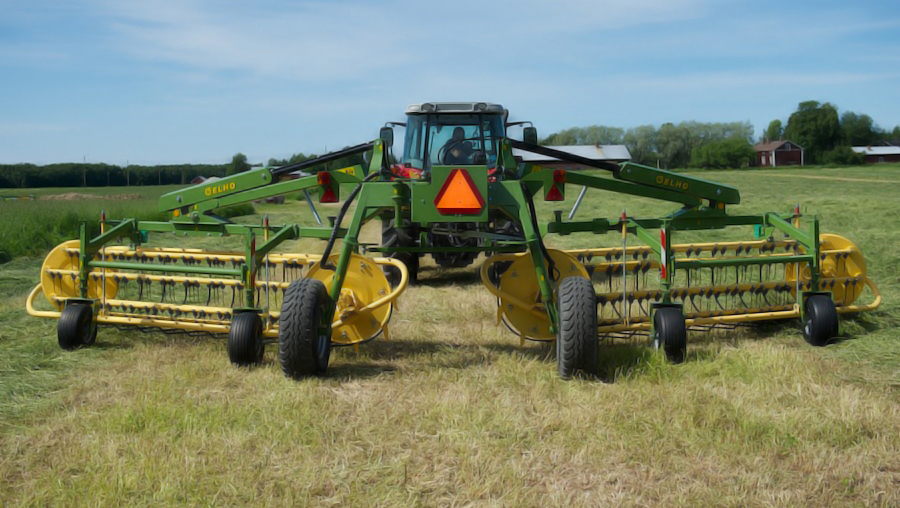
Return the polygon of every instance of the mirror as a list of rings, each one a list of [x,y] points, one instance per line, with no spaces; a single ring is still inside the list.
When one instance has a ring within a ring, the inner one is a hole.
[[[387,147],[392,147],[394,139],[394,135],[392,127],[382,127],[380,130],[379,137]]]
[[[537,145],[538,141],[537,131],[535,127],[530,126],[523,129],[523,141],[530,144]]]

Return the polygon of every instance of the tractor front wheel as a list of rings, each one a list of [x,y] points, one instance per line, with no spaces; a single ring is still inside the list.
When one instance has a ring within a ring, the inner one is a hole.
[[[70,351],[82,346],[89,346],[93,344],[96,338],[96,327],[93,323],[92,310],[91,305],[81,304],[73,304],[65,307],[62,312],[58,324],[58,341],[59,345],[62,349]]]
[[[653,344],[655,349],[663,349],[666,355],[667,359],[673,363],[681,363],[685,360],[687,347],[686,328],[685,320],[680,308],[674,307],[661,307],[656,310],[654,314],[654,329]]]
[[[834,304],[831,299],[823,295],[812,295],[807,298],[805,306],[806,314],[803,330],[803,336],[808,343],[815,346],[825,346],[838,336],[839,332],[838,315]]]
[[[324,284],[316,279],[303,278],[293,281],[285,292],[279,320],[279,359],[285,376],[297,379],[325,373],[329,362],[331,346],[331,330],[330,323],[324,323],[330,308],[330,299]]]
[[[264,355],[264,345],[262,335],[262,323],[260,317],[254,312],[245,312],[234,315],[229,333],[227,347],[229,358],[232,363],[238,366],[248,366],[261,363]]]
[[[407,267],[408,277],[409,277],[408,284],[413,285],[417,282],[417,277],[419,266],[419,259],[416,253],[406,252],[396,252],[389,255],[389,257],[396,259],[403,263]],[[392,288],[396,288],[399,284],[401,280],[401,272],[395,267],[391,265],[384,265],[382,269],[384,274]]]
[[[561,379],[570,379],[573,375],[582,374],[591,375],[596,373],[598,360],[597,303],[593,286],[590,280],[582,277],[573,276],[564,278],[558,289],[557,308],[559,319],[556,341],[558,371]]]

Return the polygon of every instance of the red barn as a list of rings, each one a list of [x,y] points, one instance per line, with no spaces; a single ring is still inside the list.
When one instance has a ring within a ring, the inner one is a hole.
[[[861,153],[865,154],[865,163],[872,163],[900,162],[900,147],[896,146],[866,146],[864,147],[852,147],[852,150],[857,153]]]
[[[757,153],[757,165],[763,167],[771,167],[795,165],[804,165],[804,148],[795,143],[788,140],[780,140],[782,141],[762,142],[754,146]]]

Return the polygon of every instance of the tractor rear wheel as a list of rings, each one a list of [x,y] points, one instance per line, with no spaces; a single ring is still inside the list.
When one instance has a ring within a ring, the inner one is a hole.
[[[558,371],[561,379],[570,379],[573,375],[582,374],[591,375],[596,373],[598,360],[597,304],[594,289],[590,280],[582,277],[573,276],[564,278],[558,289],[557,308],[559,319],[556,341]]]
[[[254,312],[242,312],[234,316],[229,333],[227,347],[229,358],[232,363],[238,366],[248,366],[261,363],[264,355],[264,346],[262,334],[262,323],[259,315]]]
[[[70,351],[82,346],[88,346],[94,343],[96,336],[96,327],[93,323],[91,306],[86,304],[73,304],[65,307],[62,312],[58,324],[58,341],[59,345],[62,349]]]
[[[839,332],[839,324],[837,312],[834,304],[832,300],[826,296],[822,295],[812,295],[807,298],[805,306],[806,314],[803,330],[803,335],[806,341],[812,345],[817,346],[825,346],[838,336]]]
[[[413,247],[417,245],[416,234],[410,220],[404,217],[403,222],[404,226],[400,228],[395,227],[393,218],[382,220],[382,247]],[[394,252],[386,255],[402,262],[406,265],[409,275],[409,284],[415,284],[417,281],[417,274],[419,267],[419,258],[417,253],[407,252]],[[392,287],[396,287],[400,280],[400,272],[395,268],[391,266],[385,266],[383,269],[384,273]]]
[[[682,363],[686,357],[687,344],[685,319],[680,308],[674,307],[661,307],[656,310],[654,314],[654,336],[653,340],[654,348],[659,349],[663,349],[668,360],[673,363]]]
[[[303,278],[293,281],[285,292],[279,320],[279,359],[285,376],[297,379],[314,375],[321,375],[326,372],[330,356],[331,344],[331,330],[330,323],[323,323],[330,309],[330,299],[324,284],[316,279]]]

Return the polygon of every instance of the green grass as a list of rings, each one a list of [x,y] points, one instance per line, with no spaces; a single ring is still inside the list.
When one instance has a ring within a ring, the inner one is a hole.
[[[158,197],[181,186],[149,186],[141,187],[66,188],[16,190],[18,195],[38,195],[38,200],[0,201],[0,257],[0,264],[21,256],[38,256],[65,240],[78,238],[81,223],[87,221],[91,234],[99,234],[99,219],[101,211],[105,211],[108,218],[136,218],[140,220],[165,220],[165,214],[157,209]],[[253,205],[245,204],[217,211],[223,218],[253,214]],[[49,196],[72,193],[99,197],[95,199],[79,199],[63,200],[41,199]],[[122,195],[129,196],[125,200],[118,197]]]
[[[248,370],[231,367],[222,341],[101,329],[97,347],[65,354],[57,350],[54,322],[29,318],[22,310],[25,294],[37,280],[40,258],[20,258],[0,267],[0,476],[0,499],[13,506],[226,505],[325,506],[667,506],[898,506],[900,500],[900,347],[897,335],[900,261],[896,257],[900,170],[888,167],[844,169],[706,172],[701,177],[739,187],[744,201],[733,212],[787,211],[796,203],[821,217],[824,231],[846,235],[859,245],[886,300],[880,310],[841,322],[847,340],[823,349],[805,345],[795,322],[713,334],[691,333],[688,362],[673,366],[638,342],[601,344],[601,381],[559,381],[550,348],[537,344],[518,345],[518,340],[496,324],[496,304],[469,270],[443,272],[427,267],[422,285],[407,289],[391,322],[391,341],[377,340],[360,348],[335,350],[329,377],[296,382],[283,378],[271,346],[262,366]],[[671,206],[592,190],[578,217],[661,214]],[[311,221],[302,201],[256,206],[274,222]],[[547,239],[553,245],[572,248],[617,243],[617,238],[573,236]],[[752,231],[740,230],[678,235],[675,239],[751,237]],[[569,207],[578,189],[570,189],[569,203],[538,203],[545,218],[553,209]],[[321,241],[291,248],[322,249]],[[334,214],[334,207],[322,207],[322,215]]]

